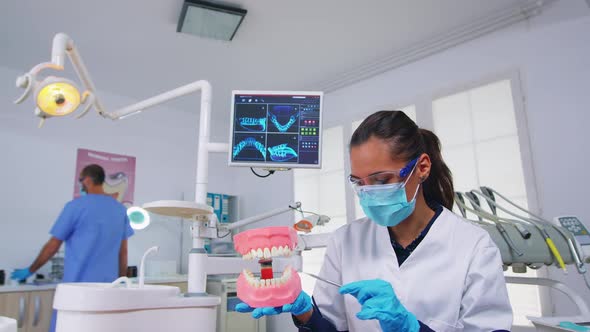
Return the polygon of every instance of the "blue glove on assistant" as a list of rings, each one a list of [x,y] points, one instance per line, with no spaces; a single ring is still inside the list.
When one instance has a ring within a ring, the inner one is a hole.
[[[383,331],[419,332],[420,328],[420,324],[414,315],[405,309],[398,299],[390,283],[379,279],[373,280],[366,280],[354,282],[342,286],[339,290],[341,294],[349,294],[355,297],[361,305],[362,309],[356,316],[362,320],[369,320],[374,319],[378,320]]]
[[[15,269],[11,274],[11,279],[16,280],[24,280],[31,276],[32,274],[29,269],[30,268],[26,268],[22,269]]]
[[[236,305],[235,310],[242,313],[252,312],[252,318],[258,319],[264,316],[275,315],[280,314],[285,312],[289,312],[294,315],[300,315],[312,310],[313,307],[311,299],[309,295],[302,291],[293,303],[289,304],[286,304],[281,307],[271,307],[253,308],[243,302]]]

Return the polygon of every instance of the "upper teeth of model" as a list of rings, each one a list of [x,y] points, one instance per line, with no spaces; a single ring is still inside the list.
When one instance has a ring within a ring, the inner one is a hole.
[[[291,256],[292,251],[287,245],[284,246],[265,248],[252,249],[242,257],[247,260],[268,259],[275,257],[284,256]]]

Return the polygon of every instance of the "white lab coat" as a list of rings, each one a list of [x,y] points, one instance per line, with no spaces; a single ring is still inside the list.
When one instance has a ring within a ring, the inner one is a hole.
[[[437,332],[456,331],[477,331],[510,330],[512,323],[512,312],[507,293],[499,249],[484,230],[466,221],[445,208],[420,244],[400,267],[390,241],[387,229],[365,218],[353,222],[337,230],[330,240],[320,274],[323,278],[345,284],[355,281],[379,278],[390,282],[401,303],[421,321]],[[377,320],[361,321],[354,316],[362,309],[357,299],[350,295],[339,295],[337,287],[317,281],[313,295],[322,315],[333,323],[338,330],[369,332],[381,330]]]

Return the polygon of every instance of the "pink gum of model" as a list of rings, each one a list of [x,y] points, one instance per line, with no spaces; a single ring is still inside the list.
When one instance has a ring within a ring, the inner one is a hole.
[[[282,274],[290,276],[287,278],[282,277],[276,278],[271,281],[262,281],[266,283],[261,286],[261,281],[257,278],[242,272],[237,281],[237,294],[238,298],[253,308],[266,307],[277,307],[294,302],[302,290],[300,277],[296,271],[289,266]],[[292,250],[297,246],[297,233],[292,227],[268,227],[265,228],[249,230],[238,234],[234,237],[234,244],[236,251],[242,255],[248,254],[253,250],[276,247],[277,248],[287,246]],[[266,282],[272,283],[267,286]]]

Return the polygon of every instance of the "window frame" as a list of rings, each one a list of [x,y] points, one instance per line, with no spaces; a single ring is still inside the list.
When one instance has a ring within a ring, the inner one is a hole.
[[[423,108],[417,108],[417,119],[424,119],[431,130],[434,128],[434,122],[432,110],[432,105],[434,101],[440,98],[463,92],[504,80],[508,80],[510,84],[514,108],[517,131],[517,135],[520,147],[523,172],[525,187],[527,198],[528,209],[537,214],[542,215],[543,211],[539,203],[539,199],[537,187],[537,179],[533,159],[532,148],[528,123],[526,103],[526,97],[524,93],[523,82],[519,69],[510,69],[485,76],[478,79],[467,81],[461,84],[456,84],[451,87],[442,88],[431,94],[425,95],[415,104],[426,106]],[[552,314],[552,304],[550,290],[545,287],[537,286],[539,290],[539,294],[541,314],[544,316]],[[545,267],[544,269],[537,270],[538,277],[544,278],[548,277],[548,272]]]
[[[431,124],[430,128],[434,128],[434,122],[432,114],[432,102],[437,99],[463,92],[504,80],[509,80],[513,99],[518,138],[521,151],[522,162],[528,207],[532,211],[539,214],[543,212],[539,204],[539,200],[532,154],[530,137],[526,112],[526,99],[523,92],[521,76],[519,70],[509,70],[501,72],[451,87],[438,90],[427,97],[428,101],[428,109],[421,112],[417,111],[417,119],[424,118],[428,118],[428,123]]]

